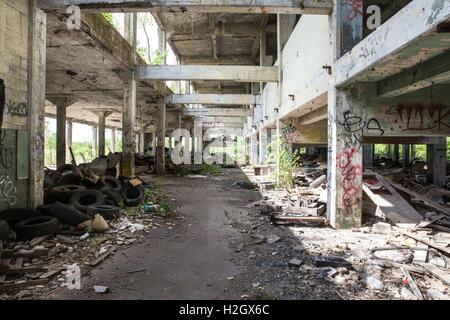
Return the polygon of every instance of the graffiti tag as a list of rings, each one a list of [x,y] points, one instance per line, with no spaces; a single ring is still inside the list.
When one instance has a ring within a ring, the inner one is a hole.
[[[12,101],[8,101],[5,105],[4,110],[5,114],[8,114],[12,116],[26,117],[28,114],[28,109],[26,103],[17,103]]]
[[[356,17],[364,15],[363,14],[363,0],[343,0],[343,2],[342,4],[349,7],[349,8],[347,16],[348,20],[351,21],[355,19]]]
[[[362,176],[362,168],[360,164],[353,164],[353,158],[357,152],[357,148],[352,148],[345,150],[337,156],[337,166],[341,171],[342,177],[340,186],[341,185],[343,192],[341,197],[344,211],[348,215],[353,215],[353,206],[360,201],[357,196],[357,193],[359,189],[357,183],[357,179]]]
[[[4,144],[6,137],[6,131],[4,130],[0,130],[0,168],[3,168],[7,170],[11,169],[13,166],[15,161],[14,159],[14,155],[13,151],[9,149],[7,145]]]
[[[17,189],[15,185],[14,186],[14,181],[8,176],[2,176],[4,175],[0,176],[0,200],[1,200],[7,203],[11,206],[14,206],[17,202]]]
[[[343,114],[343,121],[338,123],[343,126],[345,131],[353,136],[355,144],[362,144],[362,137],[365,131],[375,131],[379,136],[383,136],[385,131],[382,128],[378,120],[374,118],[369,119],[366,123],[362,118],[353,114],[349,111],[345,111]]]
[[[400,104],[395,106],[390,106],[386,112],[389,115],[396,115],[397,117],[396,122],[399,123],[399,128],[403,131],[420,131],[437,129],[436,130],[446,129],[450,128],[450,108],[442,104],[436,104],[428,105],[418,104],[408,105]]]

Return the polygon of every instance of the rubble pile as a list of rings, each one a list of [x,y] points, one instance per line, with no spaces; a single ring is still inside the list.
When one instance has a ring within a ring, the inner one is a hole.
[[[50,291],[66,285],[67,281],[65,274],[70,266],[76,264],[81,268],[83,273],[98,265],[120,247],[130,245],[142,238],[142,234],[154,228],[161,228],[171,224],[162,219],[169,213],[170,207],[162,191],[153,184],[146,183],[139,178],[117,178],[107,175],[98,176],[95,169],[70,165],[65,165],[54,171],[47,170],[46,175],[45,204],[35,210],[19,208],[5,210],[0,212],[0,298],[23,298]]]

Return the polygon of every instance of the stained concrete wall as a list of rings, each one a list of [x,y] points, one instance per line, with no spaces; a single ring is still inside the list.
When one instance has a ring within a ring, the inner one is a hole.
[[[295,111],[300,111],[304,105],[313,99],[326,93],[328,89],[327,72],[322,66],[331,66],[329,51],[330,53],[329,34],[329,23],[328,16],[310,16],[306,15],[301,17],[286,45],[283,50],[283,72],[282,105],[278,114],[274,112],[274,108],[278,108],[278,87],[276,83],[270,83],[266,85],[263,94],[263,106],[268,117],[264,124],[267,125],[272,125],[277,117],[283,118]]]
[[[27,130],[28,124],[27,90],[28,32],[28,0],[0,0],[0,85],[4,82],[4,101],[0,102],[0,111],[3,115],[0,125],[0,210],[11,207],[23,207],[27,205],[28,165],[28,134]]]

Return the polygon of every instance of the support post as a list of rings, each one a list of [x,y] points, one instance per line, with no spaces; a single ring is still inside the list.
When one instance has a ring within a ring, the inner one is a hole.
[[[66,156],[67,152],[66,143],[66,105],[57,105],[56,130],[56,158],[57,168],[65,164],[66,164]]]
[[[402,154],[403,166],[404,168],[408,168],[410,164],[410,145],[408,144],[404,144],[402,150]]]
[[[68,121],[67,123],[66,142],[66,156],[67,162],[71,163],[72,158],[71,160],[70,148],[72,147],[73,137],[73,125],[72,121]]]
[[[266,163],[267,155],[266,156],[267,148],[267,129],[261,127],[259,130],[259,162],[260,164],[264,164]]]
[[[99,125],[98,130],[98,155],[99,157],[103,157],[105,156],[106,148],[106,118],[112,113],[101,111],[103,112],[98,112],[98,121]]]
[[[427,145],[427,165],[429,173],[429,178],[432,183],[438,186],[442,186],[444,184],[446,175],[447,153],[447,144],[446,137],[440,137],[436,144]]]
[[[135,143],[134,136],[136,112],[136,86],[135,73],[132,70],[124,84],[123,107],[122,114],[123,118],[122,123],[123,123],[122,134],[122,153],[121,170],[123,176],[133,177],[135,170]],[[136,65],[136,57],[135,50],[136,52],[137,20],[137,14],[133,12],[129,18],[131,21],[129,24],[128,33],[125,38],[129,40],[132,47],[132,65]]]
[[[112,144],[111,148],[111,152],[114,153],[116,152],[116,132],[115,128],[112,128],[111,133],[111,137],[112,141],[111,144]]]
[[[258,153],[259,153],[258,142],[258,135],[257,133],[253,133],[251,136],[251,165],[254,166],[258,164],[259,164]]]
[[[45,162],[44,158],[45,114],[45,91],[46,87],[45,83],[46,75],[46,42],[47,20],[46,13],[38,8],[36,0],[29,0],[29,7],[28,53],[28,90],[27,94],[28,108],[29,152],[28,156],[29,160],[28,202],[29,206],[33,208],[43,204],[44,194],[44,170]]]
[[[369,168],[373,167],[374,149],[372,144],[368,144],[370,145],[364,145],[363,148],[364,148],[363,153],[363,162],[364,168]]]
[[[97,159],[98,153],[98,135],[97,128],[96,126],[92,126],[92,152],[94,160],[96,157]]]
[[[393,156],[393,160],[396,162],[399,162],[400,159],[399,154],[399,145],[397,144],[396,143],[393,147],[393,152],[394,152]]]
[[[165,174],[165,146],[166,124],[166,104],[165,99],[161,99],[158,104],[158,119],[157,136],[156,159],[156,165],[157,176],[161,176]]]
[[[353,132],[352,128],[347,125],[349,115],[355,114],[360,117],[364,117],[364,103],[360,97],[352,96],[352,93],[357,94],[362,92],[353,88],[342,89],[336,87],[335,71],[330,77],[328,93],[328,189],[327,214],[330,224],[336,228],[349,228],[361,226],[362,214],[362,172],[363,160],[362,131]],[[333,63],[345,52],[350,49],[362,39],[362,16],[357,15],[352,19],[348,19],[348,6],[342,1],[336,1],[334,10],[330,17],[330,35],[331,43],[330,58]],[[351,30],[345,35],[342,30]],[[351,38],[343,38],[345,36]]]

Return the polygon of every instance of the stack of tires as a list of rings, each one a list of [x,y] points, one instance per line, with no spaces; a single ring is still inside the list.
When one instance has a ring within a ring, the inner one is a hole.
[[[120,206],[139,206],[146,198],[144,186],[134,186],[129,183],[129,178],[118,179],[112,176],[101,176],[96,183],[84,178],[82,173],[76,166],[68,164],[60,167],[55,171],[46,171],[44,181],[45,189],[44,204],[35,210],[29,209],[11,209],[0,212],[0,241],[9,239],[11,229],[16,233],[17,239],[26,240],[45,235],[56,234],[60,229],[62,224],[76,227],[86,221],[94,219],[95,215],[100,214],[106,220],[112,220],[119,217],[121,213]]]

